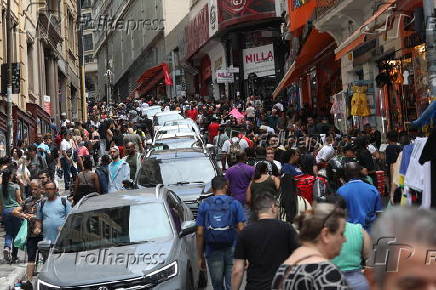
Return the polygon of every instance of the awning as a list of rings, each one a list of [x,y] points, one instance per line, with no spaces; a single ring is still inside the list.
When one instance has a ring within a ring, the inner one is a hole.
[[[283,78],[276,89],[273,93],[273,98],[277,97],[277,96],[282,90],[288,86],[298,77],[318,58],[320,53],[331,45],[335,43],[334,39],[327,33],[321,33],[317,30],[313,29],[310,34],[296,59]]]
[[[173,81],[170,75],[169,71],[169,67],[167,63],[163,63],[159,65],[151,68],[145,71],[137,81],[136,80],[137,85],[136,89],[133,91],[131,95],[137,92],[141,95],[146,93],[154,87],[163,79],[166,86],[170,86],[173,85]]]
[[[386,3],[382,4],[378,10],[368,19],[365,21],[363,25],[358,28],[351,36],[347,38],[339,48],[336,54],[336,59],[339,60],[343,56],[354,49],[360,45],[364,42],[364,36],[361,32],[364,28],[373,22],[382,14],[392,6],[397,0],[386,0]]]
[[[335,2],[330,0],[306,0],[304,4],[297,8],[295,8],[295,0],[288,0],[290,9],[290,31],[293,32],[305,26],[312,17],[314,13],[317,8],[331,8]]]

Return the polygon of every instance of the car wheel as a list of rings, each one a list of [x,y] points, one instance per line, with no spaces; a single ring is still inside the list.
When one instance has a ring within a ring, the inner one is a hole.
[[[188,276],[186,278],[186,285],[185,289],[190,290],[196,290],[195,285],[194,287],[194,282],[193,278],[192,269],[189,269],[188,274]]]
[[[199,288],[203,288],[207,287],[208,283],[208,277],[207,270],[203,271],[204,270],[200,270],[199,275],[199,279],[198,286]]]

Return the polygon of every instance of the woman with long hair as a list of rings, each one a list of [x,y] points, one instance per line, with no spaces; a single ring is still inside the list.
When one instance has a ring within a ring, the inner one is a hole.
[[[74,189],[75,189],[73,197],[73,206],[79,202],[81,198],[91,193],[96,192],[100,193],[100,184],[98,175],[92,171],[93,164],[90,155],[84,157],[83,166],[83,170],[78,175],[76,180]]]
[[[312,209],[310,203],[303,197],[298,194],[296,185],[295,180],[293,176],[289,174],[284,174],[281,179],[281,187],[279,201],[280,208],[280,212],[279,216],[281,220],[293,224],[295,217],[304,212]]]
[[[246,194],[246,200],[247,204],[251,206],[252,203],[255,199],[258,194],[263,193],[269,193],[277,198],[280,185],[280,179],[274,176],[268,174],[268,167],[269,163],[262,161],[256,164],[255,171],[253,179],[248,187]]]
[[[10,168],[6,168],[2,174],[2,183],[0,189],[0,207],[2,211],[2,215],[6,233],[5,237],[3,254],[4,256],[4,260],[10,263],[17,261],[18,248],[12,246],[15,238],[19,231],[21,224],[22,220],[13,215],[14,208],[20,207],[22,201],[21,194],[19,185],[13,182],[15,175],[14,171]]]
[[[347,283],[344,276],[336,265],[329,261],[336,257],[340,253],[342,245],[345,241],[344,232],[346,223],[344,210],[336,207],[335,205],[327,203],[318,203],[312,211],[307,211],[299,216],[296,220],[301,246],[297,248],[278,270],[273,280],[272,289],[288,290],[301,289],[347,289]]]

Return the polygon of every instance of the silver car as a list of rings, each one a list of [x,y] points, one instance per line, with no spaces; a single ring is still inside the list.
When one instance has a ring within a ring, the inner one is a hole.
[[[134,289],[197,289],[200,279],[207,279],[197,266],[195,233],[196,225],[191,211],[176,194],[162,186],[152,188],[120,192],[98,196],[85,197],[70,213],[53,247],[43,241],[39,245],[39,250],[50,254],[38,275],[37,288],[41,290],[78,289],[91,290]]]

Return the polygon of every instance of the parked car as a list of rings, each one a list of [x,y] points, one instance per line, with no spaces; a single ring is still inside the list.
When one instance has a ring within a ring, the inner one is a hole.
[[[53,247],[45,242],[39,242],[39,250],[43,253],[49,253],[48,258],[38,275],[37,286],[39,290],[80,289],[104,290],[111,289],[196,289],[202,273],[197,266],[195,233],[196,225],[191,211],[175,193],[161,186],[129,191],[124,191],[98,196],[85,197],[70,213]]]
[[[198,135],[201,135],[201,132],[199,127],[198,124],[191,119],[189,118],[184,118],[186,119],[176,120],[165,122],[164,126],[172,126],[183,125],[187,125],[191,127]]]
[[[149,152],[152,151],[168,150],[197,148],[200,149],[206,149],[206,145],[205,145],[203,140],[190,126],[185,124],[173,126],[164,126],[157,130],[154,136],[153,140],[147,140],[147,144],[150,148]]]
[[[165,112],[160,112],[156,114],[153,118],[153,126],[154,132],[158,131],[160,127],[164,126],[165,122],[184,119],[184,117],[177,111],[167,111]]]
[[[162,112],[162,107],[158,105],[154,105],[154,106],[147,107],[147,108],[142,110],[142,117],[147,117],[149,119],[153,119],[154,116],[158,113]]]
[[[138,175],[137,184],[140,186],[153,186],[156,184],[163,184],[169,189],[175,192],[188,206],[192,211],[195,217],[197,215],[200,197],[209,194],[211,190],[211,180],[220,173],[219,169],[211,157],[204,150],[198,149],[176,149],[178,150],[158,151],[153,151],[143,160],[141,168]]]

